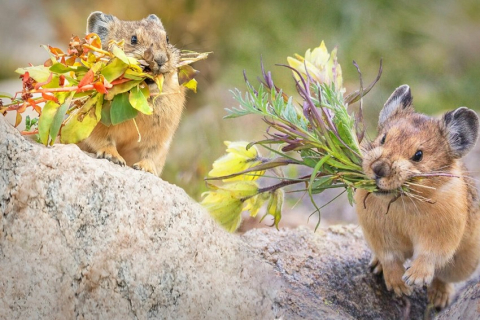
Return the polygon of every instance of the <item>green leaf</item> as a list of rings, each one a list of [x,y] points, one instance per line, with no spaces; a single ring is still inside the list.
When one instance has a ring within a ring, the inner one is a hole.
[[[145,114],[150,115],[153,113],[153,109],[149,104],[142,91],[141,91],[139,86],[137,84],[137,86],[131,89],[129,95],[129,101],[133,108]]]
[[[311,186],[312,192],[312,194],[317,194],[322,192],[326,189],[332,184],[333,180],[331,176],[323,176],[315,180]]]
[[[105,102],[103,105],[101,112],[101,121],[105,126],[109,126],[112,125],[111,120],[110,114],[111,110],[111,101],[105,101]]]
[[[120,59],[119,58],[115,58],[107,65],[101,70],[101,74],[104,76],[107,81],[111,82],[119,77],[124,74],[128,67],[128,64],[124,62]]]
[[[49,101],[43,106],[42,113],[39,119],[38,127],[39,133],[39,137],[42,144],[48,145],[48,143],[50,128],[56,114],[58,107],[59,109],[59,105],[53,101]]]
[[[133,118],[137,116],[138,112],[137,110],[133,108],[129,101],[129,94],[126,92],[116,95],[114,98],[111,105],[110,118],[111,116],[111,123],[114,125],[118,124]]]
[[[51,143],[50,144],[54,143],[60,130],[60,128],[63,122],[65,114],[69,107],[71,103],[74,93],[73,91],[69,96],[58,109],[54,117],[51,125],[49,134],[51,139]]]
[[[123,62],[128,65],[129,65],[129,60],[124,51],[117,46],[115,45],[113,45],[112,50],[112,54],[113,52],[114,56],[118,58]]]
[[[107,100],[111,100],[118,94],[126,92],[130,90],[141,83],[141,81],[132,81],[134,80],[126,82],[119,84],[118,84],[109,89],[107,94],[105,98]]]
[[[303,149],[305,150],[301,150],[300,154],[305,164],[306,165],[312,168],[314,168],[318,162],[318,154],[314,153],[312,150],[308,149]]]
[[[49,77],[51,73],[48,67],[40,66],[33,66],[35,67],[20,68],[16,69],[15,72],[20,74],[24,74],[25,72],[29,72],[30,77],[34,79],[35,81],[40,82],[46,82]]]
[[[351,206],[355,203],[354,198],[354,189],[353,187],[349,187],[345,190],[347,190],[347,194],[348,200]]]
[[[57,73],[65,73],[71,71],[77,71],[77,67],[73,67],[67,66],[62,63],[55,63],[48,69],[52,72]]]
[[[98,94],[94,94],[81,108],[74,110],[67,120],[65,124],[61,129],[60,139],[62,143],[77,143],[87,138],[91,133],[100,120],[101,111],[103,100],[103,95]]]
[[[125,71],[124,78],[125,78],[133,80],[143,80],[148,76],[144,73],[140,73],[129,68]]]
[[[0,98],[7,98],[12,99],[13,97],[14,96],[9,93],[4,92],[0,92]]]

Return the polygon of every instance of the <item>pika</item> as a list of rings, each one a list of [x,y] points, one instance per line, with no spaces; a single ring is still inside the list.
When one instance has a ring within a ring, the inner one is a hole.
[[[373,254],[370,266],[376,275],[382,272],[387,289],[396,293],[410,295],[413,287],[427,285],[428,300],[438,309],[442,309],[449,303],[454,291],[453,283],[465,280],[475,271],[480,259],[480,216],[477,191],[473,181],[461,160],[475,145],[478,135],[479,120],[475,112],[464,107],[445,113],[439,120],[414,111],[410,86],[404,85],[396,89],[387,101],[380,113],[377,138],[363,148],[363,171],[370,178],[375,179],[379,191],[371,194],[364,190],[356,190],[355,199],[359,222]],[[411,265],[405,270],[404,263],[411,258]]]
[[[125,165],[157,175],[161,174],[173,136],[179,124],[185,101],[185,87],[179,85],[177,67],[180,57],[180,51],[169,43],[169,39],[160,19],[154,13],[139,21],[123,21],[113,16],[98,11],[90,14],[87,20],[87,33],[97,33],[102,41],[103,48],[107,49],[109,40],[125,40],[124,52],[129,56],[150,62],[151,73],[164,75],[164,81],[162,95],[153,100],[150,96],[149,101],[154,110],[152,115],[145,115],[140,112],[135,119],[138,129],[133,121],[127,121],[114,126],[106,126],[99,122],[89,137],[78,144],[82,150],[96,154],[97,158],[104,158],[121,165]],[[148,84],[151,93],[158,93],[158,87],[153,82]],[[138,131],[143,138],[138,142]]]

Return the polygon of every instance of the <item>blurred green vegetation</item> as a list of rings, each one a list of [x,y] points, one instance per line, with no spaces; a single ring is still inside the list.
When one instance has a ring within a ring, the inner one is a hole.
[[[381,80],[364,101],[369,129],[374,132],[378,112],[389,95],[396,87],[405,83],[411,85],[415,105],[419,111],[434,114],[463,105],[479,110],[477,94],[480,87],[480,2],[476,0],[447,1],[443,0],[410,1],[402,0],[327,1],[311,0],[294,1],[266,0],[223,1],[219,0],[150,0],[138,1],[114,0],[92,1],[39,0],[36,5],[42,5],[56,31],[59,42],[66,45],[71,34],[83,34],[88,13],[98,10],[113,14],[124,20],[140,19],[153,12],[161,18],[172,42],[180,48],[215,52],[207,61],[196,63],[195,68],[200,70],[198,94],[189,93],[187,108],[172,146],[162,178],[183,188],[196,200],[204,189],[203,178],[210,169],[212,161],[224,153],[223,140],[252,140],[260,138],[265,128],[260,119],[244,118],[233,120],[221,120],[225,113],[223,108],[236,105],[228,91],[234,87],[244,90],[243,69],[253,83],[260,72],[261,57],[266,68],[272,71],[277,84],[289,92],[295,92],[290,71],[274,65],[286,63],[286,57],[295,53],[303,55],[306,49],[316,47],[324,39],[329,50],[339,46],[339,61],[342,65],[347,92],[358,88],[358,75],[351,62],[356,60],[363,72],[364,82],[370,82],[376,75],[380,58],[384,60],[384,70]],[[33,46],[43,43],[41,38]],[[15,27],[22,28],[20,20]],[[19,66],[7,66],[12,70]]]

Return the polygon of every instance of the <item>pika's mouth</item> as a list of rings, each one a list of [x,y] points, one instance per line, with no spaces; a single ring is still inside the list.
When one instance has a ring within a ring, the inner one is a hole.
[[[382,196],[386,196],[390,195],[397,196],[398,194],[398,189],[388,190],[378,189],[380,190],[374,191],[372,192],[376,195]]]

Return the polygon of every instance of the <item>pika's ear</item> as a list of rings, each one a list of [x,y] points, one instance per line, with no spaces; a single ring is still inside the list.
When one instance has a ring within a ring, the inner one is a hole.
[[[109,30],[108,26],[110,22],[114,22],[117,18],[111,15],[105,14],[99,11],[95,11],[90,14],[87,20],[87,34],[91,33],[95,33],[99,35],[102,41],[102,43],[106,44],[106,40],[108,36]]]
[[[446,134],[448,142],[452,151],[453,158],[460,158],[467,154],[474,146],[478,138],[479,124],[479,120],[477,114],[473,111],[465,107],[460,107],[453,111],[448,112],[443,115],[443,120],[446,130]]]
[[[381,127],[387,119],[401,111],[408,110],[412,110],[411,105],[412,107],[412,100],[413,100],[410,89],[409,85],[402,85],[395,90],[391,95],[384,105],[384,106],[380,112],[378,125]]]
[[[151,14],[145,19],[153,21],[158,24],[163,28],[163,25],[159,17],[154,14]]]

